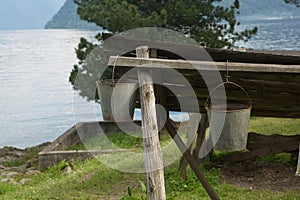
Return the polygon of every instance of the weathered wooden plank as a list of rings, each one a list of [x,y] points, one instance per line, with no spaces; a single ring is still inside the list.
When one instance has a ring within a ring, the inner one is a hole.
[[[142,115],[142,127],[143,139],[144,159],[147,176],[147,196],[149,200],[164,200],[166,199],[164,179],[163,160],[160,145],[158,133],[158,126],[156,116],[155,100],[153,82],[151,75],[147,72],[140,70],[142,71],[138,71],[138,75],[140,86],[140,96]],[[149,57],[148,51],[148,47],[138,47],[137,50],[137,55],[140,57]]]
[[[244,152],[236,154],[229,155],[222,158],[222,161],[227,162],[238,162],[255,158],[267,156],[285,152],[284,150],[278,147],[266,147],[262,149],[251,150],[253,151]]]
[[[146,45],[150,48],[158,49],[157,58],[181,59],[183,57],[190,60],[207,60],[212,59],[215,61],[223,61],[238,62],[261,63],[286,64],[299,64],[300,55],[300,51],[282,51],[250,50],[240,51],[224,49],[208,48],[201,47],[195,42],[191,44],[185,44],[179,40],[180,41],[172,41],[172,43],[167,41],[151,40],[145,40],[145,38],[140,38],[121,35],[115,35],[112,39],[112,41],[105,41],[106,47],[116,49],[124,54],[135,57],[135,52],[126,52],[130,49],[135,50],[135,48],[139,46]],[[106,33],[106,36],[103,38],[108,38]],[[123,55],[120,52],[119,55]],[[210,59],[208,55],[210,55]]]
[[[288,152],[293,152],[299,150],[300,135],[287,136],[275,134],[276,135],[268,135],[270,136],[254,133],[253,132],[248,134],[247,149],[251,151],[230,155],[223,158],[223,161],[230,162],[234,162],[241,161],[258,157],[261,157],[270,155],[274,155],[279,153]]]
[[[187,150],[191,155],[192,151],[192,150],[195,138],[198,128],[200,120],[200,114],[192,114],[190,118],[190,123],[193,125],[188,128],[186,135],[187,140],[186,145],[188,149]],[[187,177],[187,173],[188,173],[187,169],[188,165],[188,162],[183,156],[180,160],[180,167],[179,165],[180,173],[180,177],[185,180]],[[198,125],[196,126],[192,126],[196,124]]]
[[[292,135],[292,136],[273,134],[275,135],[263,135],[252,132],[248,134],[247,149],[250,150],[261,149],[267,147],[279,147],[284,150],[286,150],[286,148],[292,149],[292,151],[298,150],[300,139],[300,135]]]
[[[254,109],[252,109],[251,114],[251,116],[264,117],[271,117],[290,118],[300,118],[299,110],[300,108],[296,107],[292,110],[291,109],[286,111],[284,110],[279,110],[278,107],[274,106],[273,109],[265,110],[262,107],[260,110]],[[199,110],[201,113],[205,113],[206,111],[202,105],[204,104],[204,102],[197,107],[190,106],[186,106],[184,109],[180,108],[180,106],[177,101],[177,103],[171,104],[169,101],[167,107],[169,111],[184,112],[195,112],[195,110]],[[140,104],[137,100],[136,108],[140,108]]]
[[[300,118],[299,112],[298,110],[290,111],[280,111],[273,109],[275,110],[252,110],[251,112],[251,116],[264,117],[272,117],[289,118]],[[177,105],[168,105],[168,109],[172,111],[181,112],[195,112],[195,109],[199,109],[200,108],[190,107],[186,107],[183,109],[182,109]],[[206,111],[202,106],[200,109],[200,112],[206,112]]]
[[[209,126],[209,124],[207,114],[202,113],[201,116],[200,123],[197,131],[197,135],[196,144],[195,148],[193,152],[193,156],[198,165],[200,165],[200,152],[203,142],[204,144],[206,134],[206,130]]]
[[[298,112],[300,109],[300,73],[274,72],[264,72],[230,71],[231,76],[230,80],[240,85],[246,90],[253,102],[252,116],[264,116],[285,117],[300,117],[300,113]],[[177,72],[171,71],[165,68],[152,70],[154,78],[158,74],[164,77],[163,80],[164,85],[169,88],[172,92],[168,91],[168,109],[175,111],[194,111],[200,107],[200,111],[205,111],[203,104],[208,95],[207,86],[200,74],[194,70],[185,70],[177,69]],[[226,87],[229,101],[230,100],[242,101],[247,100],[245,95],[236,88],[232,87]],[[200,106],[190,105],[192,100],[188,99],[194,95],[192,90],[187,90],[186,86],[187,82],[191,85],[198,99],[199,105]],[[206,79],[209,80],[211,85],[218,85],[220,81],[218,81],[213,73],[205,73]],[[177,99],[181,99],[185,106],[185,110],[181,109]],[[118,69],[127,70],[132,67],[120,67]],[[184,75],[183,79],[176,75],[182,73]],[[224,78],[224,70],[220,73]],[[293,65],[293,67],[299,68],[299,65]]]
[[[294,90],[290,91],[273,91],[257,89],[253,88],[249,89],[249,87],[245,87],[244,89],[248,91],[247,92],[250,97],[253,101],[256,101],[272,99],[273,102],[275,100],[282,101],[284,100],[286,102],[291,101],[297,103],[300,107],[300,90],[298,91]],[[189,97],[193,97],[196,95],[197,99],[198,98],[204,99],[208,97],[209,93],[208,89],[204,88],[194,87],[193,90],[187,90],[185,86],[169,85],[168,87],[172,92],[167,93],[168,96],[174,96]],[[247,100],[247,96],[239,89],[237,88],[233,88],[228,90],[226,89],[227,98],[230,99],[235,100],[233,99],[240,100]],[[218,93],[214,93],[214,98],[219,98],[221,97],[216,94]]]
[[[197,70],[218,71],[216,70],[222,71],[226,71],[226,67],[227,63],[225,62],[215,62],[203,61],[181,60],[159,59],[149,59],[139,58],[121,57],[111,56],[109,59],[108,65],[113,66],[115,62],[117,67],[135,67],[153,69],[163,69],[169,67],[173,69],[190,70],[194,71]],[[257,72],[272,72],[281,73],[279,72],[286,73],[300,73],[300,65],[289,65],[271,64],[249,63],[230,63],[228,67],[228,71]]]
[[[272,73],[264,72],[241,72],[234,71],[230,72],[230,80],[234,82],[245,80],[256,80],[262,82],[266,81],[267,82],[282,83],[286,82],[291,83],[300,83],[300,74],[298,73],[280,73],[270,72]],[[199,73],[195,71],[194,73],[182,73],[179,69],[177,73],[181,73],[192,85],[199,85],[199,81],[201,84],[205,84],[203,77]],[[210,72],[206,72],[205,74],[205,78],[209,80],[210,79],[215,79],[217,78],[216,73]],[[225,78],[225,72],[221,71],[220,73],[221,77]],[[172,83],[176,83],[178,82],[173,82],[172,79],[168,79],[167,78],[167,82]],[[165,72],[165,73],[169,73],[170,77],[171,78],[173,73],[169,72]],[[181,82],[177,83],[180,84]]]
[[[269,83],[267,82],[278,84],[282,83],[299,84],[300,82],[300,73],[291,73],[259,72],[246,72],[230,71],[230,80],[237,83],[241,82],[241,84],[250,80],[265,83],[263,82]],[[153,69],[153,75],[162,74],[164,78],[164,83],[183,85],[185,85],[187,79],[192,86],[198,87],[206,84],[201,74],[197,71],[188,71],[161,69]],[[216,79],[220,77],[225,77],[225,72],[221,70],[219,77],[216,76],[219,74],[214,71],[205,71],[205,78],[210,81],[211,84],[215,83],[217,85],[221,81]],[[128,67],[119,67],[117,72],[125,73],[132,68]],[[131,78],[136,78],[136,73],[132,73]],[[182,78],[178,78],[179,77],[180,74]]]
[[[252,111],[269,111],[288,112],[299,111],[300,108],[299,101],[295,101],[294,102],[292,98],[285,98],[273,99],[276,95],[272,98],[264,99],[252,99],[253,107]],[[200,108],[202,109],[206,100],[207,96],[206,96],[193,100],[188,96],[180,96],[168,95],[168,104],[167,102],[168,107],[176,108],[176,111],[181,108],[181,109],[186,108],[186,109],[191,108]],[[245,98],[237,98],[231,97],[233,98],[228,98],[229,102],[232,103],[245,103],[245,104],[249,103],[247,99]],[[268,97],[268,95],[262,95],[262,97]],[[215,98],[215,102],[216,101],[220,100],[217,98]],[[137,107],[139,105],[137,101]],[[298,98],[299,97],[295,98],[297,100]],[[181,105],[178,103],[181,102]]]
[[[238,84],[248,91],[255,93],[281,94],[290,93],[299,96],[300,92],[300,74],[295,74],[277,73],[278,77],[277,78],[276,73],[253,73],[246,72],[233,74],[229,80]],[[202,88],[206,89],[207,85],[204,81],[200,74],[197,74],[181,77],[173,73],[161,73],[161,71],[154,71],[153,74],[154,77],[158,75],[163,76],[163,83],[165,86],[170,88],[177,87],[185,92],[190,91],[185,88],[187,83],[191,85],[197,94],[197,88]],[[221,83],[221,80],[213,76],[207,76],[205,80],[209,80],[209,84],[214,87]],[[236,90],[239,88],[227,86],[228,90]],[[131,76],[130,78],[136,78]]]
[[[253,103],[253,110],[272,110],[274,109],[280,111],[290,111],[297,110],[297,108],[300,108],[300,103],[296,101],[285,99],[274,100],[270,98],[271,99],[264,99],[252,101]],[[178,97],[172,96],[168,96],[168,105],[175,105],[180,106],[179,103],[180,101],[182,107],[196,107],[198,106],[203,108],[206,98],[204,98],[198,99],[198,102],[194,100],[187,96],[176,96]],[[246,98],[244,99],[235,99],[231,98],[229,102],[232,103],[242,103],[247,104],[248,102]],[[219,99],[215,99],[216,101]]]
[[[159,130],[161,130],[164,126],[166,114],[168,117],[169,113],[167,112],[165,113],[163,109],[166,108],[167,108],[167,95],[164,94],[166,94],[163,85],[163,74],[155,73],[152,72],[152,75],[154,83],[154,88],[156,96],[160,97],[158,98],[156,98],[156,104],[161,106],[163,107],[157,107],[157,118]],[[151,49],[150,52],[150,57],[152,58],[156,58],[157,56],[157,49]],[[159,131],[159,136],[161,135],[161,131]]]
[[[297,167],[295,175],[298,176],[300,176],[300,141],[299,143],[299,149],[298,160]]]
[[[223,49],[207,48],[206,49],[214,61],[224,61],[228,60],[230,62],[241,62],[258,63],[289,64],[299,64],[300,55],[300,51],[286,51],[280,50],[282,51],[276,50],[251,50],[239,51]]]

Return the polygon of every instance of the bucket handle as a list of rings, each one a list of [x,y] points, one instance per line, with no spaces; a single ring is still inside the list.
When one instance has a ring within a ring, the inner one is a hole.
[[[118,54],[115,59],[112,71],[112,80],[111,78],[112,81],[111,86],[114,87],[115,85],[115,79],[114,81],[115,73],[115,69],[117,60],[119,56]]]
[[[252,107],[252,103],[253,104],[251,99],[249,95],[248,94],[245,89],[236,83],[229,81],[228,82],[228,78],[226,81],[218,85],[212,90],[211,95],[220,87],[227,84],[230,84],[235,86],[242,90],[243,92],[247,97],[249,101],[249,106]],[[209,94],[204,104],[204,105],[207,109],[208,105],[208,102],[210,98],[210,96]]]

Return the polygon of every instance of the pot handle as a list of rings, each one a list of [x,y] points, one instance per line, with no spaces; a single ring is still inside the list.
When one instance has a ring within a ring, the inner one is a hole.
[[[236,83],[226,80],[226,81],[218,85],[212,90],[211,95],[220,87],[227,84],[230,84],[235,86],[242,90],[243,92],[247,97],[249,102],[249,106],[253,106],[251,105],[253,104],[251,99],[249,95],[248,94],[245,89]],[[208,105],[208,101],[210,100],[210,96],[209,94],[204,104],[204,105],[207,109]]]
[[[115,79],[114,81],[115,73],[115,69],[117,60],[119,56],[120,55],[117,55],[113,66],[112,73],[112,80],[111,78],[112,81],[111,86],[114,87],[115,85]]]

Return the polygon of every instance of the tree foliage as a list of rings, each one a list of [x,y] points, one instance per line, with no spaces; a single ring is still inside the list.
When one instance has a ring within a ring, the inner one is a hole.
[[[300,0],[284,0],[286,3],[293,4],[297,6],[298,7],[300,7]]]
[[[235,0],[233,4],[228,7],[224,7],[218,4],[219,0],[139,0],[140,1],[132,0],[74,0],[78,5],[78,13],[82,19],[92,22],[114,33],[120,32],[135,28],[151,26],[169,28],[188,35],[197,41],[205,44],[210,47],[214,47],[218,48],[225,47],[232,47],[236,41],[246,41],[250,39],[252,35],[256,33],[256,28],[240,31],[236,31],[236,27],[240,24],[238,23],[235,16],[239,13],[239,1]]]
[[[236,15],[239,14],[239,7],[240,5],[238,0],[234,0],[233,4],[227,7],[219,5],[220,0],[125,0],[74,0],[78,7],[77,11],[82,19],[96,24],[113,33],[117,33],[136,28],[145,27],[160,27],[175,30],[209,47],[220,48],[229,48],[234,46],[237,41],[247,41],[257,32],[257,28],[236,31],[239,23],[236,19]],[[79,61],[78,65],[74,65],[69,81],[73,84],[75,89],[79,89],[82,96],[88,97],[88,99],[95,99],[94,94],[88,89],[83,89],[79,88],[74,85],[76,76],[79,73],[90,78],[94,84],[97,75],[88,70],[84,62],[87,55],[96,45],[82,38],[76,50],[77,57]],[[97,39],[101,42],[101,38],[98,34]]]

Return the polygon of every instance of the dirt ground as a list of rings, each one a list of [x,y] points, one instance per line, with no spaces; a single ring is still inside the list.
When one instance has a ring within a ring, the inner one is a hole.
[[[281,163],[261,161],[252,160],[250,161],[246,161],[222,165],[220,168],[220,174],[223,182],[229,183],[238,187],[253,189],[270,189],[275,191],[294,190],[300,190],[300,177],[295,176],[296,168],[296,163]]]

